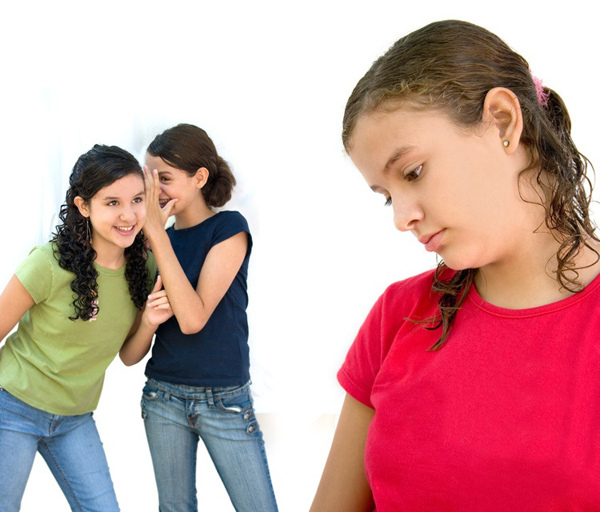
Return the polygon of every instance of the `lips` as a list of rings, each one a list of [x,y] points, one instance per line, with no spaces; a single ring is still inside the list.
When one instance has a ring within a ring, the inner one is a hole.
[[[420,237],[418,241],[425,245],[425,249],[429,252],[434,252],[438,249],[442,239],[445,230],[444,229],[432,234],[427,234]]]
[[[134,226],[115,226],[115,228],[119,234],[123,235],[124,236],[128,236],[134,233],[135,233]]]

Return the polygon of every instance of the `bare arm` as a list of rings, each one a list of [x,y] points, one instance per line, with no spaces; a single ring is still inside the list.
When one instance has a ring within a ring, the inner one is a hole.
[[[119,356],[125,365],[130,366],[137,363],[142,360],[149,350],[153,336],[159,325],[169,319],[173,314],[165,291],[161,289],[162,285],[160,274],[151,293],[149,296],[143,310],[139,312],[125,342],[119,352]]]
[[[367,432],[375,411],[354,399],[350,395],[346,395],[330,452],[310,512],[362,512],[373,511],[374,505],[371,490],[366,478],[364,466],[364,455]]]
[[[147,199],[147,216],[144,232],[149,240],[173,311],[183,334],[192,334],[200,331],[204,326],[231,285],[245,258],[248,245],[247,233],[241,232],[221,242],[210,249],[202,268],[196,288],[188,280],[174,252],[164,227],[166,214],[171,210],[168,204],[165,208],[166,212],[162,212],[158,204],[159,184],[157,174],[146,171],[145,176]]]
[[[2,341],[19,321],[26,311],[34,305],[34,300],[23,285],[14,274],[0,296],[0,341]]]

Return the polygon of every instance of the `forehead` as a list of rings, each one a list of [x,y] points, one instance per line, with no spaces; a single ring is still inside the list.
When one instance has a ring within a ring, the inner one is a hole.
[[[420,109],[403,106],[395,109],[379,110],[361,115],[358,119],[348,146],[348,153],[355,164],[361,171],[369,169],[383,169],[391,158],[403,156],[411,150],[417,150],[431,147],[435,144],[449,140],[459,135],[460,130],[450,119],[448,115],[440,111],[431,109]]]
[[[142,177],[137,173],[131,173],[116,180],[115,182],[100,189],[94,197],[98,198],[111,197],[117,197],[133,195],[137,195],[144,192],[144,182]]]
[[[146,153],[145,160],[146,165],[152,170],[156,169],[159,171],[171,171],[176,169],[173,167],[160,157],[151,155],[150,153]]]

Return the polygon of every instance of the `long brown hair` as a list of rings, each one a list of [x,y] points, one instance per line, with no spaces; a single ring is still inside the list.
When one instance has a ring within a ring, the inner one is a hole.
[[[182,123],[166,130],[156,136],[147,149],[150,155],[161,158],[170,165],[185,172],[190,176],[194,176],[197,170],[202,167],[206,168],[209,172],[207,183],[201,190],[204,200],[209,207],[221,207],[231,199],[232,193],[236,180],[228,164],[218,153],[212,140],[203,129],[191,124]]]
[[[529,149],[530,162],[523,172],[537,169],[536,180],[547,192],[543,202],[546,224],[560,243],[557,255],[556,280],[571,293],[582,290],[574,258],[584,246],[599,254],[588,244],[590,239],[597,240],[589,213],[592,185],[587,175],[588,161],[577,149],[571,137],[571,122],[565,104],[557,93],[534,80],[527,61],[491,32],[468,22],[447,20],[430,24],[400,39],[382,56],[376,60],[354,89],[348,100],[344,114],[342,137],[344,147],[349,151],[354,129],[359,118],[366,114],[405,102],[416,108],[431,108],[443,111],[459,126],[474,126],[482,121],[484,98],[493,87],[509,88],[519,98],[523,119],[521,142]],[[478,269],[466,269],[451,273],[441,260],[435,274],[433,290],[441,294],[438,304],[439,314],[435,328],[442,327],[441,336],[432,349],[440,348],[449,335],[453,321],[473,282]]]

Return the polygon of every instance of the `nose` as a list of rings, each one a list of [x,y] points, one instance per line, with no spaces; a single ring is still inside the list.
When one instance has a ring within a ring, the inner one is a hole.
[[[132,223],[136,221],[135,220],[137,215],[137,208],[133,205],[128,205],[122,209],[120,213],[120,217],[123,222],[128,222]]]
[[[394,215],[394,226],[400,231],[411,231],[416,228],[417,224],[424,218],[424,213],[421,207],[414,201],[405,196],[401,199],[392,198],[393,211]]]

